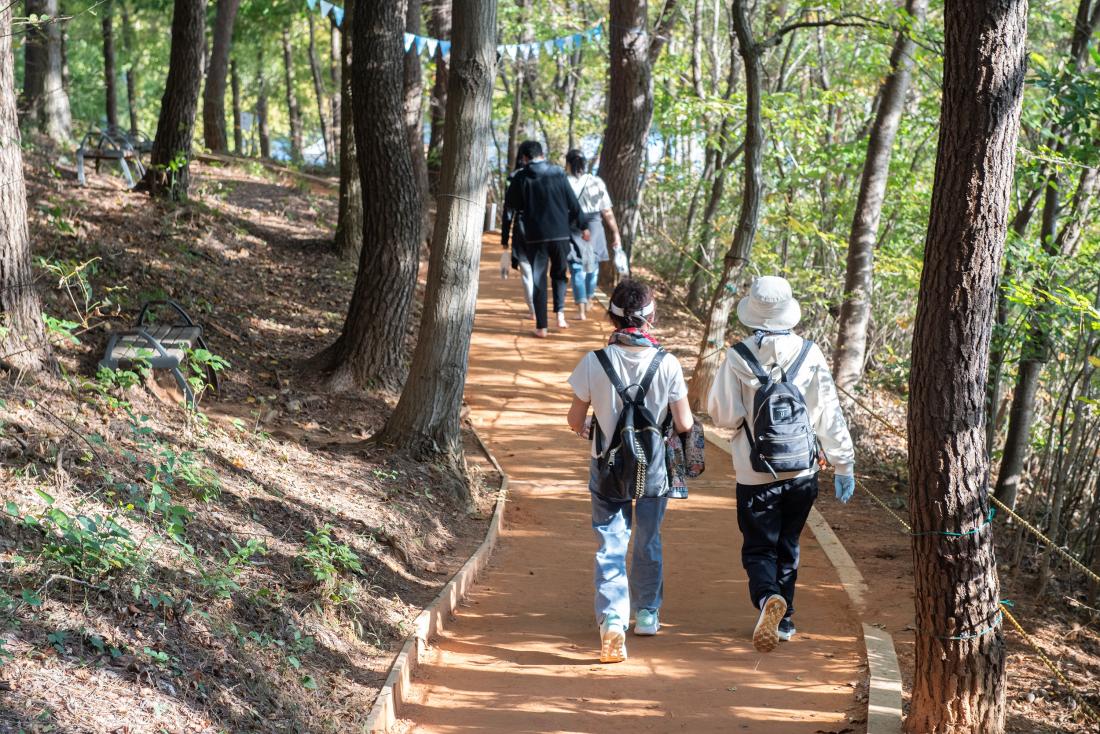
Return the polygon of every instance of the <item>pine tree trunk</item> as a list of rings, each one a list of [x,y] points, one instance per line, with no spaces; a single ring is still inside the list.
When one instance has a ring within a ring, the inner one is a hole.
[[[870,320],[874,251],[887,183],[893,142],[899,126],[911,77],[912,55],[916,46],[906,26],[897,36],[890,58],[891,71],[884,81],[879,93],[880,101],[871,131],[849,240],[843,302],[840,311],[837,343],[834,354],[834,372],[837,385],[850,391],[862,377],[866,353],[868,325]],[[923,23],[928,0],[905,0],[905,11],[913,23]]]
[[[197,110],[202,79],[202,69],[206,0],[174,0],[169,67],[145,184],[152,195],[180,200],[186,197],[190,181],[189,165],[195,117]]]
[[[307,13],[309,36],[308,55],[319,117],[319,121],[326,165],[332,165],[332,152],[333,148],[326,113],[326,106],[323,78],[319,60],[317,56],[315,33],[315,23],[313,13]]]
[[[318,358],[332,388],[398,387],[404,379],[406,326],[414,292],[421,232],[421,205],[404,128],[402,85],[404,54],[402,35],[406,20],[404,0],[373,0],[356,5],[353,26],[352,83],[355,143],[362,189],[372,193],[363,199],[363,237],[357,279],[344,328],[339,340]]]
[[[397,406],[380,435],[380,442],[401,446],[415,455],[443,454],[454,465],[462,466],[461,409],[477,295],[487,174],[487,156],[477,153],[488,148],[495,66],[496,0],[457,0],[448,94],[443,164],[440,181],[439,213],[436,220],[423,316],[409,377]]]
[[[945,52],[939,146],[913,341],[908,425],[910,493],[916,599],[916,657],[912,702],[905,729],[913,734],[999,734],[1004,730],[1005,696],[1004,638],[999,622],[999,590],[991,525],[959,539],[942,535],[982,526],[988,511],[989,472],[983,421],[990,338],[1005,237],[1026,66],[1027,0],[954,0],[945,6]]]
[[[420,57],[411,51],[404,55],[404,90],[405,128],[413,164],[414,176],[420,196],[424,201],[425,227],[427,224],[428,196],[428,170],[423,140],[422,117],[422,105],[423,89]],[[407,0],[405,32],[420,35],[421,10],[422,6],[421,0]],[[441,51],[437,51],[437,55],[441,55]]]
[[[121,2],[121,8],[122,26],[123,30],[122,34],[126,64],[125,77],[126,81],[127,103],[130,135],[136,136],[139,130],[137,112],[136,85],[136,76],[133,66],[133,55],[135,51],[134,33],[130,15],[126,2]]]
[[[16,101],[12,44],[12,5],[7,3],[0,6],[0,44],[0,179],[6,183],[0,187],[0,323],[6,328],[0,331],[0,366],[21,371],[35,371],[48,364],[50,353],[44,330],[40,299],[33,280],[30,245],[27,226],[27,203]]]
[[[240,79],[238,71],[237,61],[233,58],[230,63],[230,73],[232,108],[233,127],[234,145],[234,152],[238,155],[244,155],[244,148],[242,124],[242,117],[240,87]]]
[[[444,137],[445,111],[447,106],[448,68],[449,61],[441,54],[437,54],[435,61],[435,74],[429,103],[430,123],[429,144],[427,154],[427,166],[429,178],[433,186],[439,175],[442,158],[442,148]],[[451,36],[452,18],[453,14],[452,5],[453,0],[432,0],[428,21],[428,31],[430,36],[442,40],[449,40]],[[509,171],[514,159],[510,159],[508,163]]]
[[[227,78],[235,19],[241,0],[218,0],[213,31],[213,42],[208,66],[206,70],[206,80],[203,98],[203,136],[206,147],[214,153],[228,153],[228,143],[225,119],[225,108],[224,104]]]
[[[258,49],[257,62],[257,89],[256,118],[261,158],[270,159],[271,155],[270,134],[268,124],[268,101],[267,82],[265,74],[263,46],[261,42]]]
[[[292,161],[299,163],[302,159],[303,141],[302,118],[294,85],[293,66],[293,52],[289,28],[284,27],[282,34],[282,46],[285,75],[286,95],[290,132],[290,157]]]
[[[106,0],[103,7],[101,20],[104,68],[105,110],[108,130],[119,130],[118,117],[116,58],[114,40],[113,22],[114,16],[113,0]]]
[[[707,327],[699,349],[699,357],[689,385],[689,401],[694,411],[705,412],[706,401],[724,350],[727,325],[737,291],[736,284],[749,258],[758,225],[763,197],[762,162],[764,150],[764,135],[762,117],[762,86],[761,51],[756,42],[744,0],[733,0],[731,13],[745,74],[746,115],[744,151],[744,180],[740,213],[731,247],[724,257],[722,271],[713,293],[706,323]]]
[[[339,29],[333,20],[330,26],[330,81],[333,92],[329,97],[331,113],[330,119],[331,133],[334,147],[338,157],[341,138],[341,121],[342,73],[341,52],[343,31]],[[350,28],[345,7],[344,29]]]
[[[334,241],[334,248],[341,259],[358,261],[363,241],[363,199],[356,154],[352,100],[352,18],[355,0],[345,0],[344,30],[341,34],[341,50],[339,56],[341,68],[340,105],[340,178],[337,226]]]
[[[27,28],[25,44],[23,106],[35,128],[55,142],[64,143],[70,139],[72,124],[67,82],[64,77],[63,24],[56,20],[60,15],[58,0],[26,0],[26,12],[55,20]]]

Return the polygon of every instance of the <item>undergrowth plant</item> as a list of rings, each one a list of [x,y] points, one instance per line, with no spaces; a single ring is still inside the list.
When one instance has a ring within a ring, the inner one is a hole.
[[[363,569],[359,558],[348,545],[336,541],[332,536],[332,525],[326,524],[314,532],[306,531],[306,548],[298,557],[302,563],[322,588],[330,601],[337,605],[349,602],[354,595],[356,587],[342,578],[345,573],[361,574]]]

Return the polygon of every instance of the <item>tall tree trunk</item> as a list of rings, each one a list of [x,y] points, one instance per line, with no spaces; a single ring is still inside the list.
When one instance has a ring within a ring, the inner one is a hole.
[[[340,129],[340,178],[337,226],[334,241],[334,248],[339,256],[346,260],[358,260],[363,242],[363,198],[355,144],[352,99],[352,37],[354,0],[345,0],[344,30],[341,34],[341,50],[339,56],[341,66],[340,109],[341,118]]]
[[[330,118],[331,134],[334,147],[338,153],[341,137],[341,123],[342,73],[341,52],[343,31],[341,31],[333,20],[330,26],[330,81],[333,92],[329,95],[331,114]],[[351,27],[346,18],[346,7],[345,9],[344,29]]]
[[[132,21],[126,1],[120,3],[122,22],[122,35],[126,68],[125,72],[127,99],[127,104],[130,134],[136,136],[139,130],[137,111],[136,84],[136,75],[134,70],[133,59],[135,51],[135,41]]]
[[[427,222],[428,198],[428,170],[423,140],[422,117],[422,107],[423,89],[420,57],[410,51],[404,55],[404,72],[403,77],[405,117],[405,128],[413,164],[414,176],[419,191],[424,203],[425,227]],[[405,32],[420,35],[421,14],[422,6],[421,0],[407,0]],[[437,51],[437,55],[441,55],[441,51]]]
[[[213,42],[208,66],[206,70],[206,80],[203,99],[203,136],[206,147],[214,153],[228,153],[224,103],[227,77],[235,19],[241,0],[218,0],[213,31]]]
[[[38,132],[59,143],[67,142],[71,134],[72,121],[66,81],[64,77],[63,24],[57,20],[60,16],[58,0],[27,0],[26,9],[28,16],[33,14],[50,20],[28,28],[25,43],[23,106]]]
[[[105,110],[108,130],[119,130],[118,116],[116,58],[114,40],[113,22],[114,16],[114,5],[113,0],[106,0],[102,12],[101,26],[102,30],[102,46],[104,66],[105,100]]]
[[[38,370],[49,362],[49,347],[45,335],[40,299],[33,280],[30,245],[27,226],[27,200],[24,179],[14,77],[14,59],[12,51],[12,3],[0,4],[0,82],[0,142],[0,179],[6,183],[0,187],[0,322],[5,328],[0,331],[0,366],[22,371]]]
[[[171,46],[168,72],[145,184],[152,195],[179,200],[186,197],[190,183],[189,168],[194,124],[202,78],[202,62],[206,0],[175,0],[171,30]]]
[[[396,387],[404,380],[406,327],[415,286],[421,230],[420,202],[405,133],[402,88],[404,53],[402,35],[406,20],[404,0],[372,0],[356,5],[353,26],[352,83],[355,139],[361,187],[371,195],[363,197],[363,237],[357,279],[343,331],[336,343],[320,356],[333,389],[374,386]]]
[[[746,113],[744,152],[744,178],[741,207],[731,247],[724,257],[722,272],[714,290],[706,322],[707,327],[699,349],[699,356],[689,387],[689,400],[694,411],[703,412],[709,392],[719,365],[731,309],[737,292],[736,284],[744,267],[748,262],[759,220],[763,196],[762,161],[764,150],[764,135],[762,117],[762,50],[756,42],[744,0],[733,0],[731,13],[745,75]]]
[[[461,407],[476,303],[481,247],[481,237],[488,170],[487,156],[478,152],[488,149],[495,62],[496,0],[456,0],[456,8],[443,161],[440,182],[439,212],[436,221],[422,321],[408,379],[398,404],[379,437],[382,442],[406,447],[414,455],[442,454],[457,466],[462,466]]]
[[[239,73],[236,59],[232,59],[230,63],[230,73],[234,146],[234,153],[238,155],[244,155],[244,147],[242,125],[242,116]]]
[[[910,25],[923,22],[927,7],[927,0],[905,0],[905,11],[909,18],[896,38],[890,57],[891,72],[883,82],[879,94],[880,100],[870,135],[849,241],[843,300],[840,311],[837,343],[834,354],[834,372],[837,385],[850,391],[861,378],[865,360],[868,325],[870,319],[874,253],[884,197],[888,181],[893,142],[900,123],[910,82],[910,73],[915,45],[909,30]]]
[[[435,74],[429,104],[430,124],[429,143],[427,155],[427,164],[429,180],[434,183],[438,179],[442,158],[441,150],[444,138],[445,113],[447,105],[448,71],[449,60],[440,53],[435,56]],[[432,0],[428,20],[428,31],[430,36],[442,40],[450,40],[453,14],[452,0]],[[509,171],[514,159],[508,161]]]
[[[293,52],[289,27],[284,27],[282,34],[282,46],[285,75],[286,95],[290,132],[290,157],[292,161],[298,162],[302,161],[303,141],[302,119],[294,84],[293,65]]]
[[[267,159],[271,157],[270,140],[270,134],[268,124],[268,103],[267,82],[265,74],[263,48],[261,43],[258,51],[257,82],[256,120],[261,157]]]
[[[307,13],[309,34],[308,54],[319,118],[320,127],[326,165],[331,165],[333,147],[328,123],[323,79],[319,60],[317,55],[315,35],[315,23],[313,13]]]
[[[911,706],[905,729],[913,734],[999,734],[1004,729],[1005,701],[1004,639],[999,620],[999,588],[991,526],[963,537],[949,537],[940,533],[981,527],[988,512],[989,465],[984,448],[983,410],[991,331],[1007,222],[1026,63],[1027,0],[955,0],[946,4],[943,91],[938,155],[913,339],[909,410],[909,489],[916,598],[916,662]]]

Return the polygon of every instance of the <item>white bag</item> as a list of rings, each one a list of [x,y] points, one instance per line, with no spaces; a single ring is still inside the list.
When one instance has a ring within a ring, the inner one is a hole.
[[[621,247],[614,250],[613,263],[615,268],[620,275],[627,275],[629,272],[629,263],[625,252]]]
[[[511,255],[509,251],[505,250],[502,254],[500,262],[500,275],[502,280],[507,280],[509,276],[509,271],[511,264]]]

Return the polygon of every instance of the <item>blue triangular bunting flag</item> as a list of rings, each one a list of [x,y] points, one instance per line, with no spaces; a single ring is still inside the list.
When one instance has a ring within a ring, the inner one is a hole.
[[[421,55],[428,39],[422,36],[416,35],[415,38],[416,50],[417,56]]]
[[[582,44],[584,37],[579,33],[572,36],[574,46],[578,46]]]
[[[553,40],[554,46],[559,50],[563,50],[565,47],[565,38],[557,38]]]
[[[429,59],[434,57],[438,44],[438,40],[433,38],[428,38],[426,42],[426,47],[428,51],[428,55]]]
[[[318,1],[319,0],[306,0],[307,7],[311,10],[313,10],[317,7]]]
[[[514,44],[509,44],[505,46],[506,52],[510,58],[514,60],[517,54],[518,46]]]
[[[504,49],[505,49],[504,45],[497,45],[496,49],[498,56],[503,56],[505,52]]]
[[[344,9],[339,6],[333,6],[332,11],[332,16],[338,28],[342,26],[342,22],[344,15]]]
[[[543,48],[546,53],[552,53],[554,48],[554,43],[551,39],[543,42]]]
[[[595,27],[592,31],[592,39],[599,39],[602,35],[602,25]]]
[[[415,35],[405,32],[404,35],[404,49],[407,53],[412,46],[415,40]]]
[[[535,43],[529,43],[528,54],[528,59],[537,59],[539,55],[539,45],[536,41]]]
[[[445,58],[449,56],[451,46],[451,42],[447,41],[439,41],[439,47],[441,55]]]
[[[325,0],[320,0],[320,12],[322,16],[328,16],[333,7],[333,5]]]

